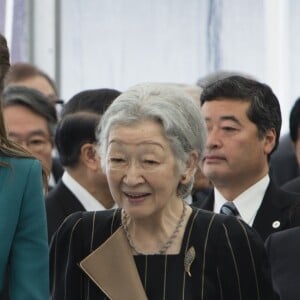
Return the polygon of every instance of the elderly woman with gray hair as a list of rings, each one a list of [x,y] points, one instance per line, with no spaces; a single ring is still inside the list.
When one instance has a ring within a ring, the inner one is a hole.
[[[99,147],[102,167],[107,176],[111,193],[120,208],[101,212],[76,213],[67,218],[54,236],[51,246],[51,287],[52,299],[139,299],[231,299],[276,299],[273,293],[263,245],[261,240],[246,224],[234,217],[220,215],[190,207],[183,200],[191,191],[195,172],[205,146],[206,128],[201,112],[190,97],[178,88],[157,84],[141,84],[130,89],[119,96],[110,106],[102,118],[98,129]]]

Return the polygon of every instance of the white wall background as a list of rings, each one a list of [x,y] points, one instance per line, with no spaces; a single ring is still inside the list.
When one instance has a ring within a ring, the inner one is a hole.
[[[85,88],[106,87],[114,87],[122,90],[136,83],[144,81],[195,82],[200,75],[199,71],[205,62],[205,18],[200,17],[200,12],[206,10],[206,1],[159,0],[145,1],[130,0],[126,1],[120,0],[109,1],[111,0],[94,1],[78,0],[75,5],[73,0],[62,1],[62,52],[62,94],[68,96]]]

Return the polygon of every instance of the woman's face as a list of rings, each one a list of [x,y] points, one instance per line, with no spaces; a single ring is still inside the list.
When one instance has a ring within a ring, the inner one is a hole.
[[[174,203],[178,197],[177,194],[177,187],[182,177],[179,171],[175,156],[168,141],[164,136],[162,126],[156,122],[152,121],[144,121],[131,126],[121,126],[113,127],[110,132],[108,142],[108,148],[106,158],[106,170],[109,186],[113,197],[120,207],[124,208],[129,215],[134,218],[140,218],[147,217],[160,212]]]

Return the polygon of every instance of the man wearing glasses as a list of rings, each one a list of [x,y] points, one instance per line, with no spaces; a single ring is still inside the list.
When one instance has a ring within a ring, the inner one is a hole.
[[[53,163],[52,154],[54,146],[53,138],[57,121],[57,117],[55,108],[43,94],[36,90],[30,88],[19,86],[10,86],[5,89],[3,93],[3,112],[9,138],[24,147],[42,162],[43,166],[49,174],[49,187],[52,188],[61,175],[62,171]]]

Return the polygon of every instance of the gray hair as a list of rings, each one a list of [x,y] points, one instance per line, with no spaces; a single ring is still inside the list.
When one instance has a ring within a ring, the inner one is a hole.
[[[106,158],[109,134],[113,126],[122,125],[126,126],[146,120],[153,120],[161,124],[164,131],[165,137],[169,140],[171,148],[178,160],[178,166],[181,171],[192,150],[196,150],[198,154],[198,162],[200,161],[205,145],[206,139],[206,126],[201,112],[194,102],[192,98],[181,89],[177,87],[172,87],[167,85],[155,83],[147,83],[137,85],[131,88],[117,97],[104,114],[97,129],[98,148],[101,159],[102,168],[104,173],[106,172]],[[193,185],[194,177],[190,182],[184,185],[180,183],[177,189],[178,196],[186,197],[191,191]]]
[[[20,86],[9,86],[4,89],[2,96],[2,104],[4,108],[17,105],[21,105],[26,107],[32,111],[46,120],[50,135],[53,137],[56,129],[57,120],[57,116],[55,108],[51,103],[46,96],[37,90],[31,88]]]

